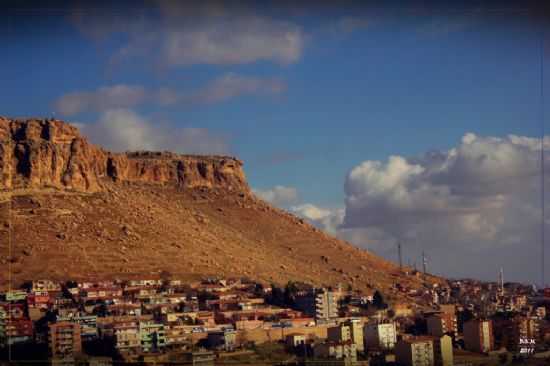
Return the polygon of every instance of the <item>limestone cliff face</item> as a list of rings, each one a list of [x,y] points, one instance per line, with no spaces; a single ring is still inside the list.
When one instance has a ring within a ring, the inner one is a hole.
[[[111,153],[88,142],[75,126],[56,120],[17,119],[0,119],[0,189],[9,189],[43,187],[68,188],[89,192],[100,191],[100,182],[106,179],[118,182],[145,182],[169,185],[218,187],[248,192],[249,190],[242,167],[242,162],[236,158],[221,156],[208,156],[180,155],[167,152],[147,152],[143,151],[122,153]]]

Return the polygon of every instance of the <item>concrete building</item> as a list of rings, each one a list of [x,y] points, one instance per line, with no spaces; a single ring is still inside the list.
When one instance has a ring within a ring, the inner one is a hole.
[[[237,346],[237,342],[236,331],[215,331],[213,332],[209,332],[207,338],[208,342],[211,347],[221,349],[227,351],[234,350]]]
[[[350,341],[334,342],[327,341],[322,343],[316,344],[313,349],[315,358],[318,359],[341,360],[343,359],[353,363],[357,362],[357,355],[356,348],[354,343]]]
[[[314,291],[314,292],[296,296],[296,309],[308,316],[314,316],[319,324],[333,323],[338,316],[338,301],[340,297],[340,293],[326,290],[326,289]]]
[[[358,320],[349,320],[337,326],[328,328],[327,331],[327,340],[331,342],[337,342],[352,341],[355,345],[358,352],[364,352],[363,327]]]
[[[121,355],[136,355],[141,353],[141,342],[138,321],[128,321],[126,322],[118,322],[113,324],[114,338],[114,342],[116,351]]]
[[[537,339],[537,332],[538,328],[535,319],[522,316],[518,316],[508,319],[507,319],[500,323],[500,329],[502,336],[502,345],[509,351],[519,351],[520,344],[520,340],[533,339]]]
[[[440,337],[436,337],[433,341],[434,357],[434,362],[435,366],[453,366],[454,364],[453,352],[452,339],[449,335],[444,335]]]
[[[81,354],[82,350],[80,327],[76,322],[57,322],[49,325],[48,342],[51,358],[62,358],[73,357]]]
[[[350,328],[349,326],[342,324],[340,324],[340,325],[332,327],[327,328],[327,340],[331,342],[335,342],[348,341],[351,339]]]
[[[456,339],[458,337],[458,333],[457,320],[455,315],[451,313],[440,313],[429,316],[426,320],[428,334],[435,336],[440,337],[446,334],[450,335]]]
[[[287,347],[291,349],[297,347],[303,347],[306,343],[306,335],[299,333],[292,333],[287,335],[285,339],[286,345]]]
[[[426,337],[417,337],[409,339],[400,339],[395,345],[395,355],[397,365],[412,366],[435,366],[434,353],[433,337],[428,336]]]
[[[488,319],[472,319],[463,324],[463,333],[466,350],[474,352],[484,353],[494,349],[493,322]]]
[[[348,320],[344,323],[350,330],[350,339],[355,345],[358,352],[364,352],[365,346],[364,348],[363,326],[359,320]]]
[[[164,350],[166,346],[166,340],[164,326],[163,324],[149,323],[139,322],[139,330],[141,345],[141,349],[142,353],[155,353]]]
[[[78,314],[72,314],[68,316],[62,317],[57,317],[57,322],[64,321],[72,321],[78,323],[81,329],[81,337],[82,341],[86,341],[96,339],[98,336],[97,319],[97,315],[88,315],[82,314],[76,313]]]
[[[393,349],[397,340],[396,337],[396,328],[395,323],[390,323],[372,324],[364,326],[364,331],[363,333],[366,347],[370,350],[388,350]]]
[[[8,319],[6,322],[5,331],[7,343],[9,345],[11,345],[29,342],[33,340],[33,321],[26,319],[22,319],[12,320]]]

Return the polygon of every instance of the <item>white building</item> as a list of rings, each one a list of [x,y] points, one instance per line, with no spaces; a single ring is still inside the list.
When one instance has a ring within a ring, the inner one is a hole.
[[[393,349],[397,340],[396,337],[396,328],[395,323],[387,323],[366,325],[364,328],[364,338],[366,346],[369,350],[389,349]]]

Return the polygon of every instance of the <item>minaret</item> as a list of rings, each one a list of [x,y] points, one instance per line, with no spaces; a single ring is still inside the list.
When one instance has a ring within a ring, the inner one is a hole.
[[[504,294],[504,279],[502,267],[500,267],[500,295],[503,296]]]
[[[425,254],[423,250],[422,254],[423,262],[423,273],[426,274],[427,272],[427,259]]]

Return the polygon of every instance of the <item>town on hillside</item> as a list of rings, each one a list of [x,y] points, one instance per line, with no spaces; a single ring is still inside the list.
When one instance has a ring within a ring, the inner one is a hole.
[[[284,287],[256,282],[246,278],[229,278],[214,276],[192,283],[186,283],[163,271],[160,275],[120,280],[112,279],[67,280],[63,283],[46,279],[29,281],[0,295],[0,364],[34,364],[103,366],[123,363],[149,365],[279,364],[284,365],[487,365],[544,364],[550,353],[550,323],[547,315],[550,308],[550,289],[539,290],[533,286],[502,282],[483,282],[475,280],[451,280],[445,285],[430,282],[425,276],[424,290],[412,289],[396,282],[393,286],[399,296],[390,298],[376,289],[368,292],[338,285],[317,288],[298,282],[289,282]]]

